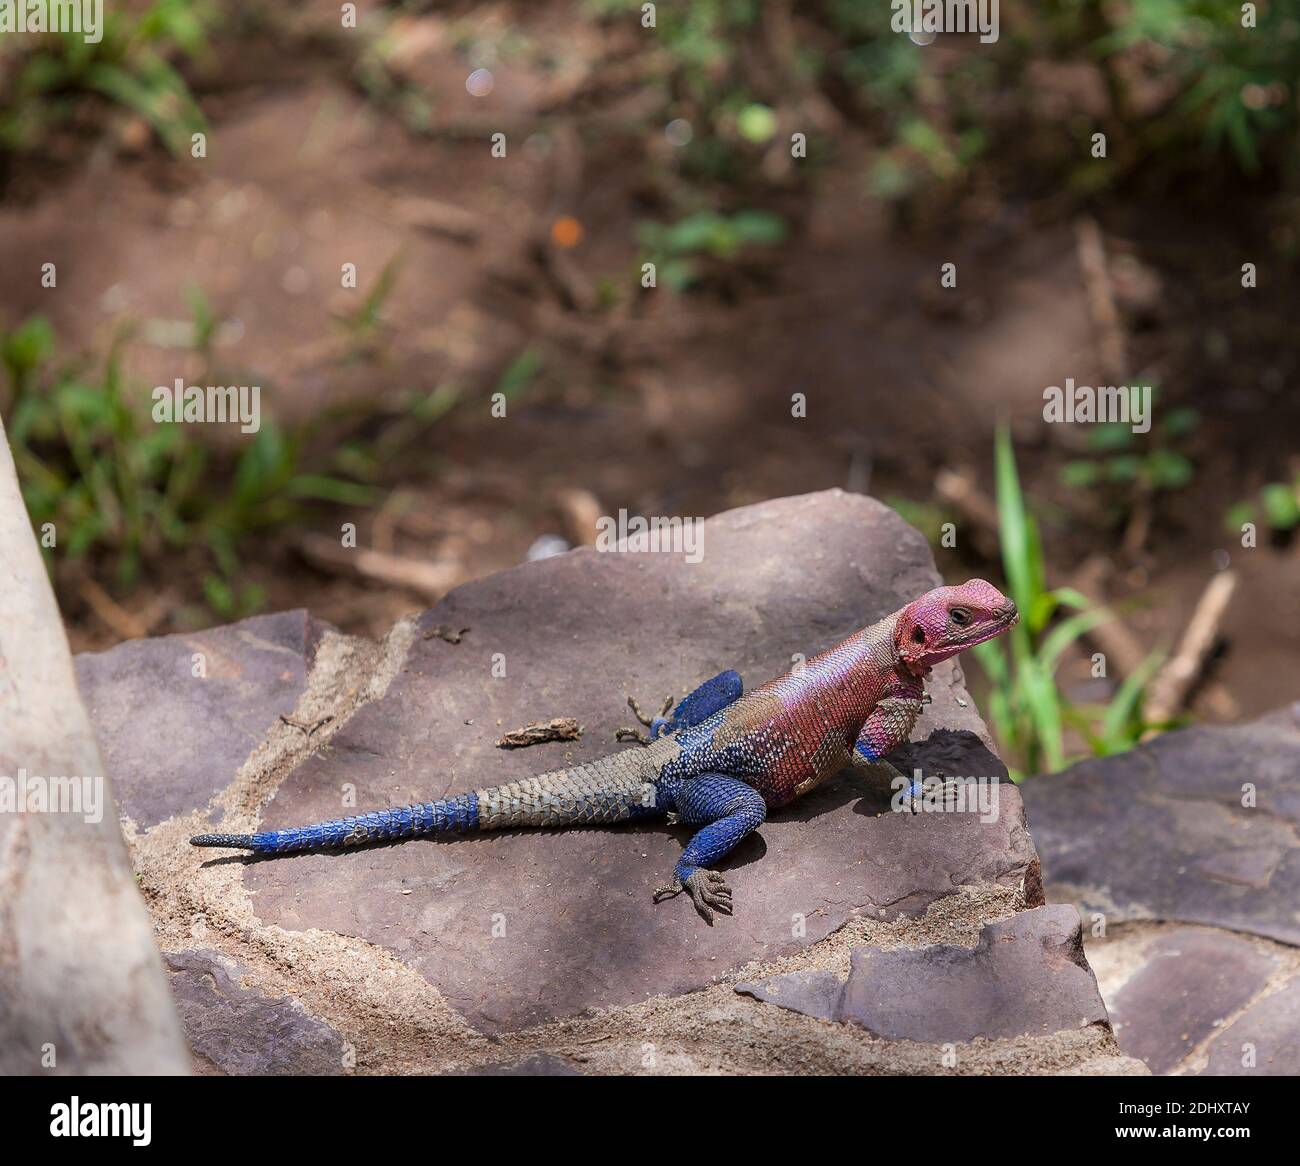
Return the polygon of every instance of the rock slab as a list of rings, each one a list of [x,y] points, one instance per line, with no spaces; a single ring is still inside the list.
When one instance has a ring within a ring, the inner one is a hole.
[[[291,714],[304,687],[322,627],[303,611],[250,618],[235,625],[196,633],[125,642],[106,652],[82,654],[75,659],[77,682],[96,728],[100,746],[114,779],[121,812],[143,829],[202,805],[223,788],[281,715]]]
[[[709,928],[683,898],[654,905],[650,893],[670,873],[689,832],[664,826],[480,835],[243,863],[240,875],[262,924],[299,932],[315,928],[374,943],[425,977],[475,1029],[490,1034],[699,988],[752,961],[771,960],[816,943],[859,912],[881,920],[916,914],[960,888],[1037,886],[1037,862],[1015,786],[1000,784],[996,815],[890,813],[889,794],[844,772],[766,823],[723,864],[736,893],[736,915]],[[615,729],[627,723],[626,695],[650,705],[733,666],[751,688],[939,584],[925,539],[871,498],[833,492],[754,505],[707,520],[701,562],[688,564],[680,554],[573,552],[468,584],[420,617],[413,645],[382,696],[362,706],[280,782],[260,825],[268,830],[503,783],[616,750]],[[82,664],[96,722],[138,823],[201,810],[230,783],[260,735],[311,681],[315,645],[324,632],[300,611],[204,633],[196,641],[224,663],[221,684],[186,671],[194,637],[117,648]],[[934,670],[929,703],[898,763],[952,776],[1005,777],[954,661]],[[504,730],[558,716],[577,717],[583,739],[508,751],[494,747]],[[135,703],[169,690],[170,752],[118,724]],[[433,632],[441,624],[469,629],[455,645]],[[194,864],[231,859],[195,852]]]
[[[344,1042],[338,1033],[289,998],[273,998],[239,983],[243,967],[217,952],[203,949],[164,955],[172,990],[189,1044],[201,1073],[234,1075],[339,1075],[344,1073]]]
[[[1107,1022],[1107,1014],[1083,951],[1078,913],[1068,907],[1042,907],[985,925],[974,949],[948,945],[885,950],[867,947],[853,949],[849,976],[843,984],[830,972],[795,972],[737,986],[736,990],[772,1004],[819,1018],[856,1024],[884,1039],[939,1043],[1048,1034]]]
[[[1214,929],[1178,928],[1160,935],[1146,954],[1146,963],[1120,988],[1110,1008],[1116,1038],[1126,1053],[1146,1063],[1153,1073],[1168,1073],[1220,1024],[1262,990],[1276,966],[1276,961],[1241,938]]]
[[[1206,924],[1261,936],[1294,946],[1300,943],[1300,745],[1300,704],[1250,725],[1199,727],[1169,732],[1125,754],[1085,761],[1059,774],[1032,778],[1022,786],[1051,901],[1073,901],[1085,915],[1100,911],[1111,924],[1128,920],[1162,920]]]
[[[1107,925],[1138,923],[1140,928],[1115,931],[1112,938],[1090,940],[1122,1050],[1157,1072],[1300,1073],[1300,1043],[1294,979],[1277,984],[1295,958],[1286,948],[1300,941],[1300,703],[1249,724],[1192,728],[1168,733],[1125,754],[1083,762],[1058,775],[1036,777],[1022,786],[1051,899],[1074,902],[1087,916],[1103,918]]]
[[[738,668],[749,688],[889,613],[938,583],[924,539],[886,508],[868,498],[835,493],[763,503],[708,520],[702,562],[689,564],[679,555],[576,552],[521,567],[460,588],[420,620],[424,630],[444,625],[470,629],[459,644],[421,637],[383,699],[366,706],[282,784],[265,817],[268,829],[338,816],[344,783],[355,785],[357,806],[379,806],[460,792],[599,757],[613,750],[629,693],[645,704],[684,691],[728,666]],[[1034,860],[1015,787],[1005,785],[996,822],[969,814],[916,816],[888,813],[888,796],[846,773],[773,817],[723,864],[736,893],[737,915],[708,928],[683,898],[654,905],[649,895],[671,870],[690,831],[660,827],[498,834],[251,864],[244,875],[264,921],[292,929],[322,927],[384,946],[425,975],[476,1028],[493,1033],[701,986],[753,959],[771,959],[816,942],[859,911],[883,918],[916,913],[962,884],[1018,884]],[[984,777],[1003,774],[953,665],[935,670],[928,707],[914,734],[922,743],[940,728],[962,734]],[[582,740],[506,752],[493,746],[503,729],[556,716],[575,716],[586,729]],[[911,760],[928,766],[924,744]]]

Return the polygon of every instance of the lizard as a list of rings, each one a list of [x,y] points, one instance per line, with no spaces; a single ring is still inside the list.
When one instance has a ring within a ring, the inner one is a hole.
[[[732,891],[715,865],[764,822],[769,811],[784,806],[844,768],[885,770],[904,782],[902,801],[908,806],[921,796],[920,781],[899,775],[884,755],[908,740],[925,700],[924,684],[934,665],[1008,630],[1020,618],[1015,604],[990,583],[974,578],[961,585],[937,587],[788,672],[745,694],[739,674],[727,670],[698,687],[668,714],[654,719],[646,743],[588,762],[499,786],[306,826],[249,834],[209,833],[190,838],[193,846],[244,849],[259,855],[282,855],[461,831],[606,824],[653,819],[677,821],[694,829],[669,882],[653,890],[654,903],[685,892],[707,924],[733,910]]]

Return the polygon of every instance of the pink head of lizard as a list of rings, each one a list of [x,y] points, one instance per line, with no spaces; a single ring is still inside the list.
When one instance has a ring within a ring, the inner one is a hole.
[[[967,648],[995,637],[1015,624],[1019,617],[1016,604],[983,579],[972,579],[961,585],[940,587],[929,592],[909,604],[899,613],[895,628],[895,642],[900,658],[910,671],[922,675],[935,664],[956,655]]]

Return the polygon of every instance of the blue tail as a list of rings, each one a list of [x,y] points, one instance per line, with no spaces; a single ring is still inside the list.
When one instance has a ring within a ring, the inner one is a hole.
[[[388,840],[413,838],[436,833],[476,829],[478,825],[478,802],[476,793],[468,793],[437,801],[379,811],[295,828],[251,834],[202,834],[191,838],[191,844],[200,847],[219,847],[249,850],[257,854],[280,854],[340,848]]]

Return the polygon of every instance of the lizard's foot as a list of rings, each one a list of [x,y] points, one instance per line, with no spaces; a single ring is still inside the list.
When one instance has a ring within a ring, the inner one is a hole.
[[[653,897],[656,903],[667,897],[673,897],[684,890],[689,894],[697,910],[708,924],[712,925],[714,918],[714,910],[727,915],[732,915],[732,892],[722,873],[698,867],[684,882],[675,878],[671,883],[655,890]]]
[[[640,723],[648,728],[652,725],[655,718],[644,713],[635,698],[630,695],[626,698],[628,706],[632,711]],[[665,717],[671,709],[674,697],[670,694],[666,697],[659,715],[659,719]]]
[[[665,699],[662,709],[657,717],[647,715],[641,708],[635,697],[628,695],[627,700],[628,706],[641,724],[650,730],[649,735],[631,728],[619,728],[615,734],[616,740],[635,740],[646,746],[654,739],[662,735],[667,727],[665,720],[673,705],[673,697],[670,693]]]
[[[930,804],[937,802],[939,807],[946,811],[955,811],[960,803],[961,779],[948,779],[941,772],[921,781],[912,779],[903,799],[904,807],[916,814],[926,799],[930,799]]]

